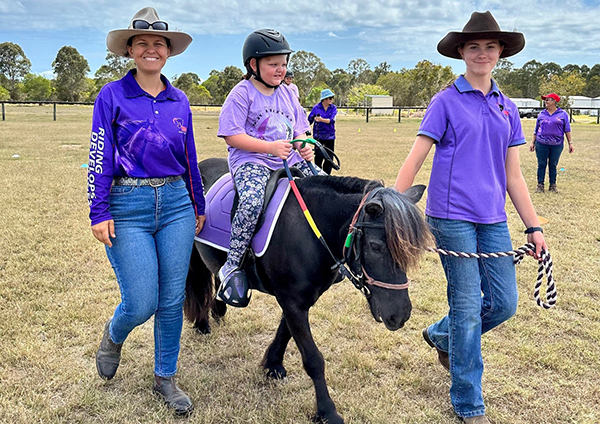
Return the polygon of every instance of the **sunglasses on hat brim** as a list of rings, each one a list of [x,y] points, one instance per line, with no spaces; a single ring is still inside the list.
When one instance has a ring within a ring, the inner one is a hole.
[[[154,30],[167,31],[168,29],[168,25],[166,22],[162,21],[156,21],[152,23],[150,23],[144,20],[138,19],[140,20],[133,20],[132,25],[133,29],[142,30],[148,29],[151,28]]]

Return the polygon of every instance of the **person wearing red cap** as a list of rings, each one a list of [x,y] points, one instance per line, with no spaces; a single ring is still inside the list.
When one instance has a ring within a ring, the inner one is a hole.
[[[556,184],[557,166],[560,157],[564,147],[564,137],[566,136],[569,147],[569,153],[573,153],[574,149],[571,138],[571,132],[569,115],[557,105],[561,99],[556,93],[551,93],[547,95],[542,96],[546,109],[539,114],[537,120],[530,151],[535,151],[538,163],[537,178],[538,183],[536,193],[543,193],[545,189],[544,183],[546,170],[548,166],[549,180],[549,191],[558,192]]]

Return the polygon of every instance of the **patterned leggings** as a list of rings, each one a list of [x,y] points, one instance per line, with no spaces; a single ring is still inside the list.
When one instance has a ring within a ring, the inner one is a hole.
[[[249,245],[255,230],[259,216],[262,210],[265,194],[266,185],[273,170],[263,165],[247,162],[240,166],[237,170],[234,176],[234,180],[239,196],[239,201],[238,206],[231,224],[231,232],[229,250],[227,258],[227,265],[238,268],[245,252]],[[313,174],[305,161],[301,161],[293,166],[299,169],[305,176],[309,176]],[[322,173],[318,167],[317,169],[321,175]]]

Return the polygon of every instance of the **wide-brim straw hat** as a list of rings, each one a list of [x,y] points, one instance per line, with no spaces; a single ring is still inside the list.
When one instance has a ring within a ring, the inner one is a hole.
[[[498,39],[504,47],[500,57],[509,57],[514,55],[521,51],[525,45],[525,39],[523,34],[519,32],[511,32],[501,31],[500,27],[490,12],[486,11],[485,13],[478,12],[474,12],[469,20],[461,32],[450,32],[438,43],[437,48],[438,52],[443,55],[450,58],[463,59],[457,49],[467,41],[482,39]]]
[[[151,7],[146,7],[137,12],[133,17],[127,29],[113,30],[108,33],[106,42],[109,50],[114,53],[120,56],[129,57],[127,47],[127,43],[130,38],[137,35],[146,34],[162,36],[169,39],[170,43],[170,56],[174,56],[184,52],[192,41],[192,37],[186,33],[177,31],[161,30],[156,30],[151,27],[144,29],[134,29],[133,25],[134,21],[139,20],[145,21],[150,24],[161,21],[155,9]]]

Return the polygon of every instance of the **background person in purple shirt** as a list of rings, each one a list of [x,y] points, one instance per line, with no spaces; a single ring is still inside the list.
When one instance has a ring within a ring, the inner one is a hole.
[[[290,88],[295,95],[298,100],[300,100],[299,97],[299,90],[297,86],[293,83],[294,74],[291,70],[287,70],[284,78],[283,83],[284,84]]]
[[[564,147],[564,137],[566,136],[569,147],[569,153],[573,153],[574,149],[571,138],[570,118],[568,114],[556,105],[560,102],[560,98],[555,92],[541,97],[544,101],[546,108],[538,115],[534,132],[532,144],[530,150],[536,152],[538,164],[537,177],[538,184],[535,192],[544,192],[544,181],[547,166],[549,173],[549,191],[558,192],[556,185],[557,168],[558,162]]]
[[[171,85],[161,72],[168,58],[183,52],[193,39],[186,33],[168,30],[168,24],[160,20],[155,9],[148,7],[136,13],[127,29],[111,31],[107,38],[108,49],[115,54],[133,59],[137,67],[120,80],[109,83],[102,88],[94,104],[88,175],[88,198],[93,235],[105,245],[106,252],[117,278],[121,294],[121,302],[105,325],[102,341],[96,355],[96,364],[99,375],[106,380],[113,378],[120,363],[122,346],[131,331],[154,316],[155,361],[153,390],[179,415],[189,414],[194,409],[191,400],[175,383],[183,317],[182,307],[185,295],[185,286],[194,235],[201,230],[204,222],[204,201],[202,183],[198,170],[189,102],[184,93]]]
[[[335,120],[337,113],[337,108],[333,103],[335,94],[329,89],[325,89],[321,91],[321,100],[312,109],[308,117],[309,124],[314,124],[313,133],[313,137],[327,148],[333,152],[335,143]],[[317,166],[321,167],[327,174],[331,174],[332,168],[332,164],[326,161],[319,149],[315,149],[315,162]]]
[[[244,307],[250,302],[251,292],[244,270],[240,269],[242,259],[251,241],[263,205],[266,185],[272,172],[283,167],[283,159],[287,160],[289,166],[295,166],[306,175],[312,175],[307,162],[313,159],[312,147],[301,148],[301,143],[289,143],[293,139],[303,135],[310,128],[305,113],[293,91],[286,85],[281,83],[285,75],[291,49],[285,37],[275,30],[264,29],[255,31],[246,38],[243,49],[243,59],[247,72],[243,80],[234,87],[225,100],[220,114],[218,136],[224,138],[228,146],[228,162],[239,196],[238,206],[232,221],[230,243],[226,261],[218,273],[220,284],[216,297],[231,306]]]
[[[547,247],[520,168],[518,146],[525,143],[517,108],[498,88],[491,78],[492,71],[499,58],[514,55],[524,48],[525,41],[522,33],[502,31],[490,12],[474,12],[462,32],[451,32],[438,43],[438,51],[444,56],[465,60],[466,72],[451,85],[434,96],[428,108],[411,151],[399,171],[396,187],[401,193],[412,185],[415,177],[434,144],[435,152],[428,191],[426,215],[438,247],[449,250],[471,252],[493,252],[511,250],[512,244],[506,221],[505,198],[507,191],[527,229],[527,241],[536,244],[535,257],[539,258],[540,250]],[[481,349],[481,335],[512,317],[516,310],[518,297],[515,270],[512,257],[492,259],[469,259],[440,256],[447,279],[448,314],[422,331],[427,344],[436,349],[439,360],[451,373],[450,396],[455,413],[467,424],[488,424],[482,393],[483,363]]]

